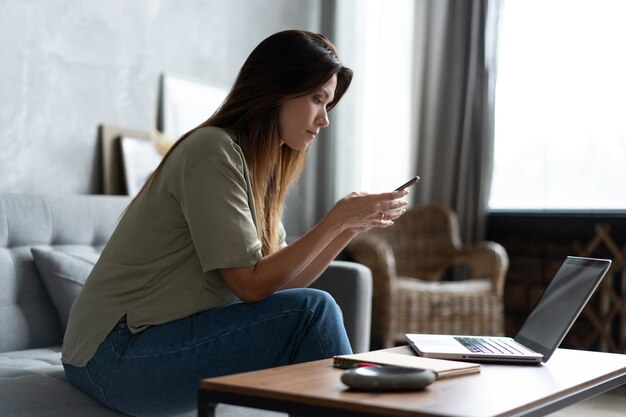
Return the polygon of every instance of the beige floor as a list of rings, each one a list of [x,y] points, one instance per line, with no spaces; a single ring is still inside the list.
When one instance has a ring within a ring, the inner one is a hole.
[[[550,417],[622,417],[626,416],[626,385],[620,387],[580,403],[561,410],[550,415]]]

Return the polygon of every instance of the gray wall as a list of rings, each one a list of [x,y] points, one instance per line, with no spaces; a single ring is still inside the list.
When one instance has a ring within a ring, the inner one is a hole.
[[[0,0],[0,192],[47,192],[81,194],[102,192],[97,126],[103,123],[144,130],[152,126],[158,90],[159,75],[164,72],[172,72],[230,86],[243,61],[258,42],[273,32],[290,28],[320,31],[321,0]]]

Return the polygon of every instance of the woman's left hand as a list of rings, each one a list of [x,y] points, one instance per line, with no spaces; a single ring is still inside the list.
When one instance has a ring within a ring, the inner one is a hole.
[[[339,230],[349,230],[355,233],[362,233],[374,227],[388,227],[393,225],[393,221],[401,216],[405,211],[404,207],[409,203],[401,199],[409,193],[406,191],[394,191],[390,192],[377,194],[357,193],[352,193],[339,200],[327,215],[327,219],[333,219],[338,223],[335,227]]]

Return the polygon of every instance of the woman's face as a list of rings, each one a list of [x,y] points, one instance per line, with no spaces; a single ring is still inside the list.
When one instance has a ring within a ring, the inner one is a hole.
[[[337,84],[337,77],[335,74],[325,85],[310,93],[303,96],[285,100],[281,105],[279,111],[279,125],[281,142],[281,146],[284,144],[293,149],[298,151],[302,151],[306,150],[311,142],[315,139],[321,128],[327,127],[329,123],[326,107],[334,100],[334,95]]]

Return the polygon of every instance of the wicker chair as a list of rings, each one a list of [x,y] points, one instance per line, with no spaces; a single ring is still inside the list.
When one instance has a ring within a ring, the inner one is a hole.
[[[456,214],[448,208],[437,204],[412,206],[391,228],[373,229],[359,236],[348,245],[346,252],[354,261],[364,264],[372,270],[374,281],[372,321],[371,335],[373,348],[388,347],[405,342],[404,333],[426,333],[502,335],[504,330],[503,291],[505,276],[508,269],[508,255],[502,246],[494,242],[481,242],[470,245],[461,245]],[[466,280],[443,280],[453,270],[459,271],[463,265],[466,269]]]

